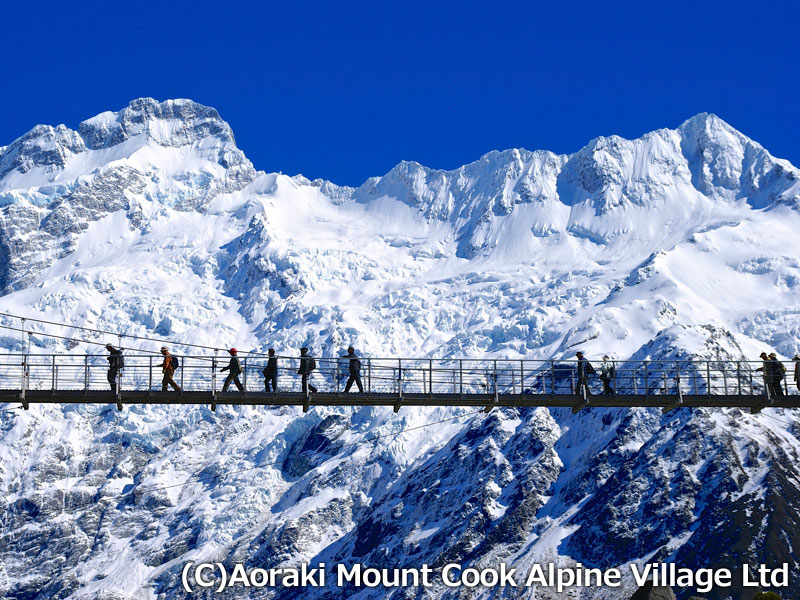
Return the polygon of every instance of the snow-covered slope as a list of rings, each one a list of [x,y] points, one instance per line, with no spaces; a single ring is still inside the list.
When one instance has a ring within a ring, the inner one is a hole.
[[[600,137],[570,156],[518,149],[490,153],[454,171],[438,171],[408,161],[357,188],[255,171],[216,112],[193,102],[140,99],[118,113],[103,113],[72,129],[40,125],[0,150],[0,311],[165,338],[181,342],[293,353],[304,344],[320,355],[338,354],[351,342],[366,356],[562,358],[581,348],[590,356],[642,359],[681,355],[753,359],[770,348],[786,359],[800,347],[800,172],[711,114],[631,140]],[[0,483],[6,516],[0,531],[0,589],[9,598],[56,597],[180,598],[179,568],[188,559],[244,560],[263,567],[315,558],[395,566],[455,559],[492,565],[503,559],[520,566],[551,559],[609,566],[657,556],[693,566],[779,559],[797,562],[797,473],[800,429],[793,414],[742,415],[739,411],[696,411],[667,416],[646,410],[496,411],[365,443],[372,436],[456,416],[459,410],[313,410],[306,415],[287,409],[207,409],[178,407],[137,407],[120,413],[101,407],[36,408],[0,416]],[[37,352],[98,352],[97,348],[34,337]],[[20,350],[18,337],[0,332],[3,348]],[[733,536],[742,539],[720,556],[719,545]],[[385,597],[386,591],[360,590],[361,597]],[[455,597],[455,592],[436,588],[427,595]],[[158,488],[194,478],[187,486]]]

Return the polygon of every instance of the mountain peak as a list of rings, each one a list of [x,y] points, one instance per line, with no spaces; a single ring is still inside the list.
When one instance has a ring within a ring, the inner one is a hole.
[[[176,99],[159,102],[152,98],[140,98],[130,102],[127,107],[117,112],[105,112],[83,122],[79,126],[80,133],[89,148],[95,149],[113,146],[135,136],[144,135],[163,146],[179,146],[188,145],[206,137],[217,137],[224,143],[236,144],[232,130],[215,109],[187,99]]]

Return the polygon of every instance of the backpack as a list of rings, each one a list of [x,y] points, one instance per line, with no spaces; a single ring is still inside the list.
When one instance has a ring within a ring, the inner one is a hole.
[[[171,365],[173,370],[177,370],[180,366],[180,361],[178,357],[172,354],[171,359]]]
[[[586,365],[586,371],[587,375],[590,374],[595,374],[595,370],[591,364],[587,360]]]
[[[354,359],[352,360],[351,361],[352,369],[356,371],[356,372],[360,372],[362,365],[361,361],[358,359]]]
[[[316,369],[316,363],[314,358],[312,357],[311,356],[309,363],[309,373],[314,370]]]
[[[125,365],[124,364],[124,360],[121,350],[117,356],[117,368],[119,369],[123,369]]]

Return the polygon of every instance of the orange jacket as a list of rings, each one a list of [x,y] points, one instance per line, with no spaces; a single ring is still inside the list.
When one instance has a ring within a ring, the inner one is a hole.
[[[172,355],[167,351],[163,352],[164,359],[160,366],[165,373],[168,371],[174,372],[174,369],[172,365]]]

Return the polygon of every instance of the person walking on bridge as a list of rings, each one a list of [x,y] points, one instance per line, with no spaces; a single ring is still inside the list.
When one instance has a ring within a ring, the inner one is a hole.
[[[309,390],[313,393],[317,393],[317,388],[309,383],[309,378],[311,374],[316,368],[316,363],[314,358],[308,355],[308,348],[304,347],[300,348],[301,355],[299,368],[297,372],[302,377],[302,391],[308,396]]]
[[[275,350],[271,347],[268,351],[268,359],[266,367],[263,369],[262,373],[265,379],[265,391],[268,392],[272,391],[273,393],[277,392],[277,376],[278,370],[277,361],[277,357],[275,357]],[[272,388],[270,391],[270,385],[271,384]]]
[[[614,395],[615,393],[611,386],[611,382],[614,380],[615,372],[615,365],[608,355],[603,355],[602,360],[600,374],[600,378],[603,384],[603,391],[604,395]]]
[[[586,358],[585,358],[583,353],[579,351],[575,354],[578,360],[577,367],[577,384],[575,392],[578,395],[582,395],[583,391],[587,397],[592,395],[588,383],[588,379],[589,375],[594,374],[595,370]]]
[[[800,392],[800,355],[796,354],[791,360],[795,363],[794,368],[794,381]]]
[[[353,383],[356,383],[360,393],[364,392],[360,376],[361,362],[355,353],[353,346],[348,346],[348,354],[342,358],[349,358],[349,376],[344,392],[348,393]]]
[[[770,392],[774,396],[784,396],[783,385],[783,381],[785,377],[786,368],[784,366],[781,361],[778,360],[776,353],[773,352],[768,355],[769,360],[771,377],[770,376],[771,388]]]
[[[181,388],[175,382],[173,378],[176,369],[178,365],[177,359],[170,354],[166,346],[162,346],[160,351],[164,358],[163,362],[159,365],[162,369],[163,374],[162,387],[162,392],[166,392],[168,389],[168,385],[172,386],[175,391],[182,392]]]
[[[231,357],[228,365],[219,370],[229,372],[223,384],[222,392],[226,392],[231,382],[235,384],[239,391],[245,391],[239,379],[239,376],[242,372],[242,368],[237,355],[237,348],[230,348],[228,351]]]
[[[124,366],[124,363],[121,350],[116,348],[110,343],[105,346],[109,353],[107,359],[109,363],[109,368],[107,374],[107,379],[111,387],[111,390],[116,393],[117,389],[117,378],[121,370]]]

